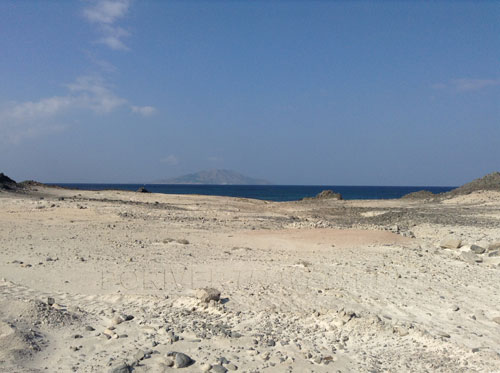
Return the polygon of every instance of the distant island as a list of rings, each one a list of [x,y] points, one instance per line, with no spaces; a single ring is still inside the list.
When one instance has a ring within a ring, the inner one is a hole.
[[[206,170],[173,178],[158,180],[153,182],[153,184],[193,184],[216,185],[270,185],[271,183],[265,180],[252,178],[230,170],[213,169],[215,170]]]

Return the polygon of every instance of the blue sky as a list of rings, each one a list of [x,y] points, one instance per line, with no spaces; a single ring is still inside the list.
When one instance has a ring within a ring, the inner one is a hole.
[[[17,180],[32,179],[48,182],[146,182],[206,169],[219,168],[230,169],[279,184],[380,185],[459,185],[500,168],[500,2],[416,2],[256,1],[161,1],[157,0],[35,1],[0,1],[0,170]]]

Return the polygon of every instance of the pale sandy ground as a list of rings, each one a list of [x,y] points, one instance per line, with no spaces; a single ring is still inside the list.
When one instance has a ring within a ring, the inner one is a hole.
[[[37,187],[38,191],[22,194],[0,192],[0,345],[0,372],[102,372],[113,371],[156,372],[170,371],[199,372],[212,366],[212,373],[236,368],[240,372],[500,372],[500,258],[493,249],[465,263],[460,257],[473,243],[485,247],[500,240],[500,192],[479,192],[439,202],[407,201],[322,201],[279,203],[233,198],[147,194],[114,191],[92,192]],[[222,292],[221,301],[204,304],[195,297],[195,288],[214,287]],[[168,367],[168,351],[184,352],[196,362],[185,368]],[[438,248],[441,241],[448,237],[461,239],[464,247],[452,250]],[[131,315],[134,319],[114,325],[110,339],[104,333],[116,315]],[[47,306],[48,298],[54,298],[55,305]],[[126,361],[128,368],[114,369]]]

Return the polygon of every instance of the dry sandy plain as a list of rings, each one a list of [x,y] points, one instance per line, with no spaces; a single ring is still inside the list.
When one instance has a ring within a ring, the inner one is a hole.
[[[236,198],[153,194],[117,191],[81,191],[37,186],[19,193],[0,191],[0,371],[17,372],[204,372],[500,372],[500,192],[482,191],[439,200],[312,201],[279,203]],[[221,299],[206,302],[198,288],[219,289]],[[447,239],[461,240],[460,248],[440,248]]]

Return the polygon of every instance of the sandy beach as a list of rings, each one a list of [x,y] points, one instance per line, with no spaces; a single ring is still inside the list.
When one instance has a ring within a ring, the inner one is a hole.
[[[282,203],[236,198],[156,194],[119,191],[83,191],[33,185],[21,191],[0,191],[0,370],[14,372],[166,372],[170,371],[197,372],[500,372],[500,191],[479,191],[438,199],[358,200],[314,200]]]

